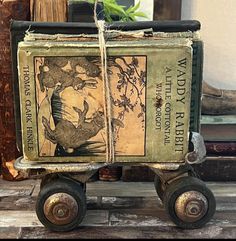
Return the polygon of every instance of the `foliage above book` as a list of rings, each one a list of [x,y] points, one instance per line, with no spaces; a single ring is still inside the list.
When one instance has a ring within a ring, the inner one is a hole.
[[[146,14],[140,11],[136,11],[140,8],[140,3],[139,1],[136,5],[129,7],[126,11],[125,6],[124,6],[117,4],[116,0],[103,0],[104,10],[105,16],[105,20],[108,22],[113,22],[113,17],[116,16],[117,16],[120,21],[128,22],[131,21],[136,21],[136,17],[140,17],[147,18]],[[94,4],[95,2],[95,0],[88,0],[88,2]]]

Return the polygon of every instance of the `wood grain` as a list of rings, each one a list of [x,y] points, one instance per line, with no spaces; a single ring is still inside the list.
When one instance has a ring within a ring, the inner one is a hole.
[[[204,228],[199,230],[194,231],[190,230],[182,230],[175,227],[166,226],[148,227],[97,227],[81,227],[71,232],[65,233],[55,233],[48,231],[43,228],[22,228],[22,230],[20,238],[28,239],[37,237],[39,239],[48,239],[52,238],[54,239],[58,238],[63,239],[222,239],[231,239],[236,237],[236,231],[235,227],[228,227],[222,228],[218,226],[209,226],[209,225]]]
[[[1,227],[0,228],[0,235],[1,239],[18,239],[21,235],[21,228],[16,228],[10,227],[12,228],[6,227],[7,228]]]
[[[87,188],[87,212],[85,218],[80,226],[71,232],[62,233],[52,232],[43,227],[37,218],[35,211],[35,204],[39,188],[39,180],[26,180],[19,182],[8,182],[0,179],[0,193],[8,192],[8,196],[3,195],[0,199],[0,238],[23,238],[27,239],[31,238],[72,239],[112,239],[116,238],[149,239],[162,239],[173,238],[177,239],[184,238],[198,239],[207,238],[215,239],[222,238],[236,238],[236,182],[221,183],[215,182],[206,182],[207,186],[212,190],[216,197],[217,207],[215,215],[210,222],[201,229],[189,230],[183,230],[176,227],[170,220],[166,213],[163,205],[157,196],[152,182],[104,182],[100,181],[88,183]]]
[[[63,22],[67,21],[67,0],[31,0],[30,3],[31,21],[48,22]]]
[[[13,169],[12,163],[17,157],[21,155],[18,151],[16,147],[16,138],[14,110],[13,88],[12,83],[12,70],[11,59],[10,36],[10,31],[9,31],[11,19],[20,20],[29,20],[29,0],[5,0],[0,2],[0,24],[1,34],[0,41],[0,67],[1,65],[0,74],[0,130],[0,151],[1,165],[2,175],[4,179],[10,180],[21,179],[21,177],[17,171]]]

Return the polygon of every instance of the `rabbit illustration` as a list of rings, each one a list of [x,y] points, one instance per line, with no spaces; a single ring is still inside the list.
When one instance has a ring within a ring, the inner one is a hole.
[[[70,72],[75,73],[76,71],[76,67],[78,66],[82,67],[85,71],[85,74],[89,77],[94,77],[92,78],[99,77],[101,72],[101,71],[99,67],[91,62],[85,57],[46,57],[45,60],[44,64],[48,66],[55,66],[59,68],[62,68],[68,64],[69,61],[70,63],[71,68]]]
[[[72,74],[72,73],[63,70],[63,69],[53,66],[52,68],[45,65],[39,67],[40,72],[38,75],[40,86],[41,91],[43,92],[45,91],[45,87],[50,88],[54,88],[56,87],[59,91],[63,91],[66,88],[72,86],[75,90],[82,89],[85,87],[90,88],[96,88],[97,82],[95,79],[82,80],[82,79],[78,77],[76,72]]]
[[[84,101],[84,109],[83,111],[76,107],[73,107],[76,112],[77,112],[79,116],[78,123],[77,127],[67,120],[61,119],[56,126],[54,130],[51,129],[49,122],[43,115],[42,122],[45,128],[45,138],[49,140],[55,144],[60,144],[68,153],[72,153],[75,149],[79,147],[92,137],[96,136],[99,132],[101,130],[105,127],[104,117],[104,113],[100,111],[96,111],[89,122],[86,117],[89,107],[88,102]],[[113,125],[121,126],[123,129],[124,125],[119,119],[112,119]]]

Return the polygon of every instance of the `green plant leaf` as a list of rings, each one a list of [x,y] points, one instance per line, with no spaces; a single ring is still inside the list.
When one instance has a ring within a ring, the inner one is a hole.
[[[88,3],[94,4],[95,2],[95,0],[87,0]]]
[[[148,18],[148,17],[145,13],[141,12],[136,12],[133,14],[137,17],[139,17]]]
[[[116,0],[103,0],[104,10],[105,17],[106,21],[111,22],[113,22],[112,15],[115,15],[119,17],[121,22],[122,21],[125,22],[136,21],[135,17],[140,17],[147,18],[147,15],[144,13],[140,11],[136,11],[140,8],[140,1],[134,6],[129,7],[126,11],[125,8],[125,6],[119,5],[117,4]],[[90,3],[93,4],[95,3],[95,0],[88,0],[86,1]]]
[[[121,14],[125,14],[124,15],[126,14],[123,8],[120,6],[113,3],[108,2],[104,2],[105,7],[110,9],[110,12]]]
[[[136,13],[130,13],[129,15],[129,19],[133,21],[136,21],[136,18],[134,17],[136,17],[135,14]]]
[[[134,6],[132,6],[127,9],[126,12],[126,13],[130,14],[128,13],[135,12],[140,6],[140,1]]]

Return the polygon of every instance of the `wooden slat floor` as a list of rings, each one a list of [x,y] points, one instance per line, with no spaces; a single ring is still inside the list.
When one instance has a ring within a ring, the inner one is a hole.
[[[64,239],[68,238],[83,239],[119,239],[123,238],[130,239],[169,239],[173,238],[177,239],[184,238],[198,239],[209,238],[216,239],[220,238],[225,239],[231,239],[236,238],[236,183],[229,182],[223,183],[207,183],[208,187],[212,190],[216,198],[217,204],[217,210],[212,220],[203,228],[195,230],[182,230],[176,227],[169,219],[165,212],[162,204],[156,194],[153,183],[149,182],[103,182],[99,181],[95,182],[87,183],[87,213],[85,218],[81,225],[76,229],[70,232],[62,233],[53,232],[49,231],[39,222],[35,213],[35,203],[39,189],[40,180],[26,180],[18,182],[11,182],[0,180],[0,239],[29,239],[33,238],[40,239],[45,238],[50,239]]]

